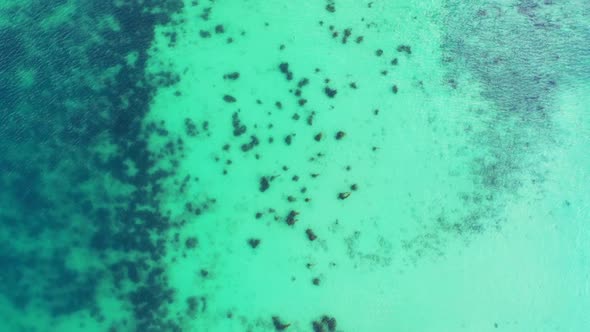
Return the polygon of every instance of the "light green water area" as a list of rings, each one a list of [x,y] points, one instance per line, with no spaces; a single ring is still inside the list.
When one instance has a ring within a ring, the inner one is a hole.
[[[326,4],[305,2],[226,1],[217,3],[211,16],[224,23],[225,35],[202,39],[198,34],[214,25],[198,20],[202,8],[187,8],[174,48],[169,46],[165,27],[153,46],[150,69],[172,68],[183,75],[178,86],[158,91],[150,115],[154,121],[164,120],[172,132],[182,132],[187,119],[209,123],[209,130],[187,140],[177,182],[187,175],[192,177],[184,193],[168,192],[165,202],[174,217],[193,219],[180,203],[212,196],[218,200],[212,209],[191,224],[190,232],[198,234],[203,251],[184,257],[171,257],[170,276],[182,292],[206,294],[208,314],[190,323],[197,330],[236,331],[273,330],[267,317],[278,314],[295,331],[310,331],[310,321],[323,314],[337,317],[339,330],[354,331],[581,331],[590,328],[588,282],[588,211],[586,186],[590,170],[584,151],[589,146],[588,85],[569,82],[545,92],[518,77],[544,74],[523,72],[510,77],[510,71],[532,70],[534,65],[508,59],[506,67],[481,74],[472,67],[485,60],[459,57],[515,57],[514,48],[544,48],[525,32],[510,38],[526,45],[491,43],[484,29],[477,35],[468,34],[477,12],[438,1],[338,1],[336,12],[321,11]],[[528,24],[516,11],[495,12],[493,6],[487,9],[488,30],[505,24]],[[195,275],[204,266],[211,269],[212,280],[195,287]],[[232,135],[232,115],[248,129],[238,140]],[[240,148],[254,134],[261,144],[245,154]],[[538,94],[536,101],[520,101],[518,89]],[[291,210],[298,212],[296,225],[288,226],[284,220]],[[271,180],[269,189],[261,193],[258,182],[263,176]],[[294,78],[290,81],[279,70],[280,63],[286,63]],[[520,109],[528,103],[543,103],[544,111]],[[338,91],[333,99],[323,94],[325,86]],[[241,75],[234,81],[222,78],[233,71]],[[261,239],[255,250],[247,242],[249,238]],[[317,240],[308,241],[306,228],[317,234]],[[298,81],[309,79],[297,97]],[[223,95],[235,96],[236,103],[225,103]],[[352,192],[347,199],[337,199],[340,192]],[[334,139],[338,130],[347,133],[341,140]],[[400,45],[411,46],[411,53],[402,51]],[[511,88],[495,87],[510,80]],[[454,43],[466,44],[464,54]],[[234,313],[235,319],[226,319],[228,310]],[[289,135],[293,138],[290,145],[283,140]]]
[[[148,135],[147,146],[156,158],[154,169],[174,169],[160,184],[156,208],[181,227],[170,232],[161,264],[174,295],[166,313],[179,322],[180,331],[368,331],[385,332],[590,331],[590,153],[590,20],[588,4],[574,1],[336,0],[318,1],[186,0],[171,22],[157,25],[145,61],[148,78],[171,72],[178,82],[154,90],[141,125],[144,129],[157,124],[162,134]],[[107,331],[104,323],[96,323],[83,310],[58,319],[33,309],[22,320],[38,319],[40,331],[83,331]],[[127,304],[106,286],[100,290],[96,300],[108,323],[126,319]],[[80,250],[79,266],[91,265]],[[139,55],[130,53],[127,59],[132,67]],[[30,72],[23,71],[22,80],[31,84]],[[128,325],[115,331],[140,331]],[[117,21],[103,22],[116,31]]]

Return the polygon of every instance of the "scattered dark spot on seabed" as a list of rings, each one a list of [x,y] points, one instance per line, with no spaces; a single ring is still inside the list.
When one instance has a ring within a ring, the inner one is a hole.
[[[181,75],[169,71],[147,74],[146,63],[155,25],[167,25],[173,32],[164,32],[168,47],[174,47],[182,38],[175,30],[174,14],[182,10],[182,1],[95,1],[83,8],[88,13],[54,27],[44,27],[37,16],[25,17],[25,23],[0,30],[0,115],[5,123],[0,128],[0,184],[7,195],[0,196],[0,217],[6,230],[0,234],[1,293],[19,309],[41,304],[55,318],[86,310],[96,321],[106,321],[109,331],[182,331],[183,317],[196,318],[207,313],[207,297],[200,294],[179,295],[167,278],[165,256],[173,249],[187,256],[206,249],[204,237],[181,235],[184,227],[207,212],[217,204],[214,198],[184,199],[191,185],[200,185],[198,177],[180,173],[179,166],[191,143],[211,134],[216,123],[185,117],[178,132],[166,129],[164,122],[148,122],[147,111],[158,88],[176,86]],[[314,185],[328,173],[316,168],[326,153],[320,149],[331,144],[347,150],[358,135],[351,127],[326,128],[324,112],[338,112],[337,106],[318,106],[316,99],[335,104],[368,87],[382,89],[384,98],[402,98],[412,87],[394,76],[396,70],[420,55],[420,48],[401,40],[391,44],[372,45],[370,30],[334,25],[332,20],[344,11],[334,0],[324,0],[317,5],[322,15],[318,29],[325,31],[322,42],[337,43],[337,47],[362,49],[371,60],[383,64],[373,74],[377,80],[394,79],[380,85],[353,77],[339,82],[337,77],[322,77],[330,64],[313,64],[318,68],[307,72],[289,57],[290,43],[285,39],[272,46],[281,56],[268,64],[290,97],[276,96],[272,99],[235,93],[233,89],[251,78],[246,69],[228,66],[211,78],[225,90],[210,97],[222,107],[220,120],[230,126],[212,158],[225,176],[242,160],[230,153],[255,161],[276,156],[265,154],[261,146],[272,144],[289,156],[274,168],[252,172],[247,191],[264,201],[276,194],[288,208],[261,206],[243,219],[261,225],[266,222],[303,240],[306,247],[316,248],[329,239],[324,228],[306,213],[306,204],[317,202]],[[484,84],[483,96],[496,103],[506,116],[519,115],[522,124],[532,126],[547,113],[552,89],[560,81],[542,68],[513,62],[522,46],[477,48],[478,43],[463,44],[461,38],[492,39],[480,28],[469,25],[473,34],[445,34],[446,62],[461,61]],[[500,189],[511,188],[507,170],[516,169],[512,151],[523,151],[526,139],[513,129],[500,138],[488,132],[483,138],[495,157],[494,161],[475,160],[473,170],[486,192],[465,194],[465,202],[484,207]],[[195,19],[203,24],[191,39],[204,44],[220,40],[229,51],[250,32],[239,30],[237,22],[217,22],[214,1],[192,1],[191,6],[200,8]],[[337,165],[344,176],[327,198],[339,206],[354,205],[368,186],[354,179],[355,164]],[[451,221],[443,216],[436,220],[437,229],[423,238],[435,238],[440,233],[461,235],[480,232],[487,226],[480,223],[483,213],[478,210],[461,220]],[[130,310],[124,319],[113,321],[102,312],[98,300],[98,290],[106,288]],[[188,220],[172,220],[169,211],[159,210],[164,186],[172,182]],[[282,312],[263,316],[266,326],[279,332],[303,324]],[[321,312],[302,323],[315,332],[337,331],[336,319]],[[67,257],[78,248],[89,249],[98,264],[88,268],[69,267]],[[271,242],[254,232],[239,242],[253,256],[263,253]],[[248,116],[251,108],[268,115],[283,114],[292,126],[281,131],[274,122],[255,122]],[[309,169],[290,162],[291,152],[310,142],[315,150],[305,156]],[[34,87],[22,87],[11,78],[27,68],[36,72]],[[194,271],[196,283],[213,281],[217,273],[213,267],[199,266]],[[304,278],[309,287],[329,284],[322,270]],[[362,111],[379,120],[390,109],[372,104]],[[51,13],[42,2],[33,2],[24,13]],[[407,251],[434,247],[421,238],[404,247]],[[537,20],[534,7],[521,6],[516,10],[528,19]],[[540,49],[525,61],[541,64],[549,54]],[[112,15],[121,29],[116,31],[98,24]],[[150,137],[157,137],[165,143],[157,150],[147,149]],[[106,69],[117,66],[122,69],[106,81],[101,79]],[[379,142],[362,147],[376,155],[380,154]],[[224,317],[233,318],[234,308],[223,308]],[[461,87],[457,77],[446,80],[454,88]],[[35,243],[58,242],[51,250]],[[536,21],[529,29],[550,29]],[[94,80],[105,84],[100,89],[91,84]],[[177,100],[188,93],[176,90]],[[129,54],[136,54],[134,64],[130,64]],[[15,244],[28,243],[24,250]],[[34,116],[23,115],[30,108]],[[110,154],[100,148],[110,146]],[[115,185],[105,184],[105,177]]]
[[[287,329],[291,324],[285,323],[284,324],[278,316],[273,316],[272,318],[272,322],[274,326],[277,331],[282,331]]]
[[[254,249],[257,248],[260,243],[260,239],[259,239],[252,238],[248,240],[248,244]]]

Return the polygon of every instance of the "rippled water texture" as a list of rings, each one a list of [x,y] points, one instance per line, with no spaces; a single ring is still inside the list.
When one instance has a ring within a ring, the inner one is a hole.
[[[177,331],[405,331],[410,332],[589,331],[590,233],[588,229],[590,162],[587,151],[590,144],[590,3],[573,0],[504,0],[480,2],[449,0],[354,1],[350,0],[286,1],[235,0],[55,1],[5,0],[0,11],[0,331],[172,332]]]

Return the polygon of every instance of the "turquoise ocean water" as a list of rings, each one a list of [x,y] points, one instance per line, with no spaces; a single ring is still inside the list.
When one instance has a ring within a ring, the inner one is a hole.
[[[590,157],[590,3],[576,0],[370,0],[263,1],[259,0],[61,0],[57,1],[3,0],[0,9],[0,332],[252,331],[369,332],[509,332],[590,331]]]

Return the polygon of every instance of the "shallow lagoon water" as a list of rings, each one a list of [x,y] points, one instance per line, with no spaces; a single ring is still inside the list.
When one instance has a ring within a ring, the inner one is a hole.
[[[588,120],[590,7],[581,1],[494,1],[478,4],[455,1],[346,1],[282,2],[220,0],[216,1],[72,2],[9,1],[0,11],[0,155],[1,179],[0,312],[5,331],[584,331],[590,328],[588,282],[588,197],[590,125]]]

